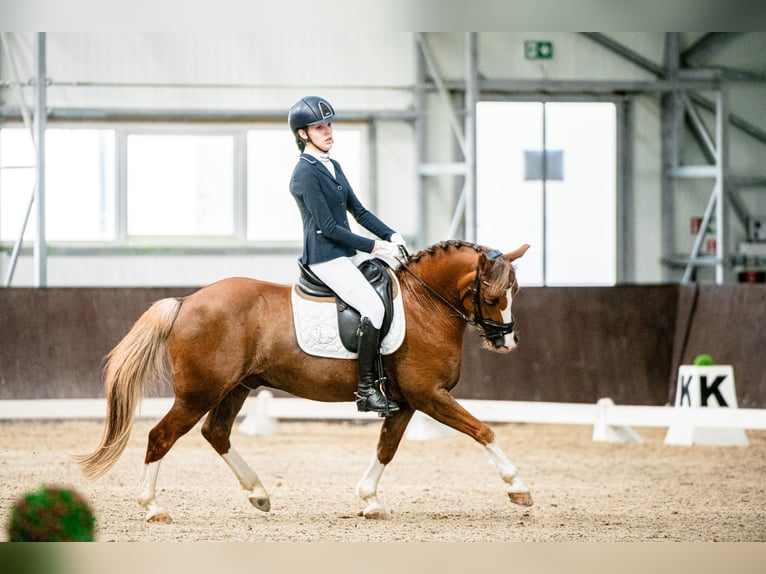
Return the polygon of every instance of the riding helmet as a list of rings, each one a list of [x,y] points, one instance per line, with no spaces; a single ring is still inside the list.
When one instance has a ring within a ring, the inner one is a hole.
[[[288,115],[288,120],[289,126],[293,133],[297,135],[297,130],[312,125],[328,123],[333,121],[336,115],[334,109],[330,103],[326,100],[316,96],[308,96],[301,99],[290,108]]]

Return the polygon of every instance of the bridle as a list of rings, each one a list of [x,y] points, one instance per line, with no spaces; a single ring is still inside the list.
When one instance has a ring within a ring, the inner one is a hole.
[[[490,285],[482,280],[478,266],[471,290],[473,291],[472,301],[474,306],[474,314],[469,316],[438,292],[412,270],[404,261],[400,261],[401,267],[413,276],[419,283],[451,309],[462,319],[471,325],[480,329],[480,335],[491,342],[497,347],[497,341],[502,341],[505,336],[513,331],[515,327],[515,321],[512,315],[509,322],[499,322],[484,318],[481,308],[481,284]],[[490,250],[485,255],[492,262],[503,254],[498,250]],[[403,246],[399,246],[406,261],[409,257],[407,250]]]

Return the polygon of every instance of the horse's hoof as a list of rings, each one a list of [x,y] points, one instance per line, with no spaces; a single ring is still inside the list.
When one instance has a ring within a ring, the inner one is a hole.
[[[387,520],[388,516],[387,512],[381,507],[375,507],[370,509],[365,509],[363,513],[364,518],[374,520]]]
[[[266,512],[270,512],[270,502],[269,498],[265,497],[248,497],[250,504],[259,510]]]
[[[172,522],[172,520],[168,513],[164,511],[161,511],[155,514],[149,513],[146,517],[146,522],[155,523],[161,523],[168,524]]]
[[[508,494],[510,499],[512,503],[519,505],[528,507],[533,505],[531,494],[528,492],[512,492]]]

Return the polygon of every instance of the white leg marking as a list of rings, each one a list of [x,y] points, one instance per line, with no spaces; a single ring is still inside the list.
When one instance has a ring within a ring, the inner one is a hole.
[[[357,494],[366,505],[363,511],[364,516],[370,518],[386,518],[386,511],[377,499],[377,489],[379,481],[386,466],[374,458],[372,462],[358,483],[356,487]]]
[[[489,456],[491,462],[495,467],[499,473],[503,481],[508,485],[507,493],[528,493],[529,489],[524,483],[518,475],[516,467],[510,462],[504,453],[494,441],[486,445],[485,448]]]
[[[260,510],[267,512],[270,510],[270,504],[269,497],[261,482],[256,474],[233,447],[230,447],[229,452],[221,456],[231,469],[237,478],[244,490],[248,491],[248,498],[251,504]]]
[[[170,518],[166,511],[159,504],[156,499],[156,484],[161,462],[161,460],[145,465],[144,468],[140,490],[136,500],[147,510],[146,521],[151,521],[170,522]]]

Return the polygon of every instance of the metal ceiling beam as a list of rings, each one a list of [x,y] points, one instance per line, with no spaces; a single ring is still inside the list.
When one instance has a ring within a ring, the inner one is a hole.
[[[766,73],[749,71],[723,66],[716,66],[722,73],[725,80],[731,82],[751,82],[755,83],[766,82]]]
[[[439,95],[445,107],[449,121],[454,133],[455,137],[464,154],[465,152],[465,138],[460,121],[452,105],[449,93],[438,69],[434,58],[427,41],[423,33],[417,33],[416,38],[429,73],[435,85]]]
[[[682,282],[690,282],[695,267],[712,264],[715,268],[716,283],[731,281],[732,271],[726,261],[726,253],[730,246],[730,228],[729,213],[733,212],[744,223],[748,214],[735,186],[731,186],[728,162],[729,126],[734,127],[766,145],[766,131],[729,112],[727,83],[736,82],[766,82],[766,75],[716,66],[720,82],[717,88],[717,98],[714,102],[700,95],[687,93],[701,88],[686,84],[679,91],[693,134],[699,143],[705,156],[713,165],[697,169],[693,166],[678,166],[676,130],[683,116],[679,114],[677,95],[663,94],[663,237],[667,237],[674,206],[672,195],[673,179],[690,172],[696,177],[714,176],[715,183],[703,220],[716,219],[716,256],[703,258],[698,255],[706,226],[705,220],[694,242],[691,255],[686,262]],[[666,38],[671,41],[665,55],[665,68],[660,68],[654,63],[602,34],[583,33],[589,38],[655,75],[663,82],[676,80],[680,75],[711,70],[683,68],[738,37],[739,33],[708,33],[684,51],[679,51],[679,33],[667,33]],[[714,143],[699,114],[697,107],[706,109],[715,115],[716,127],[716,139]],[[672,260],[670,240],[663,240],[663,261]]]
[[[739,32],[710,32],[702,35],[700,38],[681,53],[681,61],[686,65],[693,66],[696,60],[702,59],[710,53],[716,51],[743,34]]]
[[[722,78],[716,70],[703,74],[687,74],[681,71],[677,78],[645,81],[624,81],[564,80],[547,80],[543,79],[523,80],[501,79],[479,79],[480,90],[489,94],[493,92],[503,93],[532,94],[552,94],[556,95],[577,94],[616,95],[656,93],[669,92],[681,90],[716,90]],[[460,84],[456,82],[444,84],[451,90],[460,90]]]
[[[766,144],[766,131],[750,123],[738,116],[733,114],[729,114],[729,118],[731,125],[737,128],[744,133],[757,140],[761,143]],[[717,108],[715,103],[704,97],[692,94],[690,97],[692,101],[699,106],[704,108],[709,111],[715,113]]]
[[[702,144],[701,148],[708,162],[713,163],[716,155],[715,144],[704,123],[695,104],[690,99],[688,94],[684,92],[681,96],[687,116],[697,133],[699,140]]]
[[[625,57],[630,61],[648,71],[653,73],[659,78],[665,78],[665,70],[649,60],[602,34],[583,33],[581,34]],[[766,144],[766,131],[748,122],[739,116],[730,113],[729,118],[731,125],[761,142]],[[704,97],[697,95],[690,95],[693,102],[713,113],[717,108],[716,103]],[[726,77],[727,69],[722,69],[722,79],[731,79]],[[759,75],[746,74],[757,81]],[[738,33],[731,33],[727,39],[732,39]],[[688,86],[686,89],[701,89]],[[728,72],[735,73],[729,69]]]
[[[193,109],[188,110],[164,109],[92,108],[52,107],[48,111],[48,121],[107,122],[186,122],[233,122],[242,123],[267,121],[286,122],[285,111],[262,111],[258,112],[239,110]],[[416,112],[412,110],[337,110],[339,116],[348,121],[370,121],[381,120],[412,121],[416,120]],[[21,119],[21,110],[16,106],[0,106],[0,119],[11,120]]]
[[[464,35],[464,80],[460,82],[451,82],[458,87],[453,91],[464,93],[462,110],[456,110],[450,89],[440,74],[424,33],[416,33],[420,66],[425,69],[418,72],[418,78],[422,80],[424,90],[435,88],[443,104],[463,161],[447,163],[427,163],[424,141],[418,144],[420,161],[418,167],[418,174],[422,185],[424,176],[447,175],[463,178],[463,185],[455,206],[448,233],[448,237],[459,237],[461,225],[463,229],[462,237],[475,243],[477,228],[476,201],[476,106],[480,89],[480,82],[478,74],[478,33],[467,31]],[[416,106],[421,114],[425,113],[423,102],[418,104],[419,99],[426,96],[416,94]],[[425,79],[430,75],[430,83]],[[424,120],[418,120],[421,126]],[[425,203],[425,198],[420,202]]]
[[[649,71],[660,77],[664,76],[665,71],[662,66],[649,59],[637,52],[627,47],[602,33],[593,33],[581,32],[580,34],[586,37],[611,51],[645,70]]]

